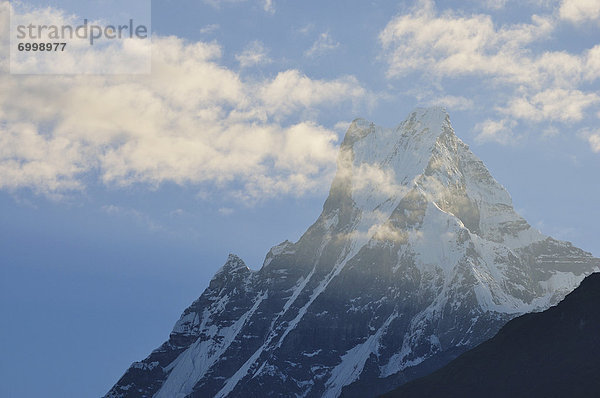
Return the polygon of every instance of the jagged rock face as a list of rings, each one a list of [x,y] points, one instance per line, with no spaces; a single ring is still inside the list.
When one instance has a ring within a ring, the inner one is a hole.
[[[589,276],[559,304],[543,312],[525,314],[508,322],[494,337],[464,354],[441,369],[427,376],[406,384],[384,396],[384,398],[407,398],[438,397],[442,398],[483,397],[495,398],[516,397],[594,397],[600,396],[600,360],[600,310],[597,305],[600,300],[600,272]]]
[[[353,121],[340,148],[338,170],[320,217],[296,243],[284,242],[270,250],[260,271],[251,271],[233,254],[197,301],[185,311],[166,342],[143,361],[134,363],[106,397],[241,397],[298,396],[307,397],[374,396],[442,366],[462,352],[493,336],[506,321],[525,312],[544,309],[558,302],[587,275],[599,269],[600,260],[568,243],[543,236],[515,212],[509,195],[493,178],[483,164],[455,134],[445,111],[439,108],[414,110],[396,129],[382,129],[361,119]]]

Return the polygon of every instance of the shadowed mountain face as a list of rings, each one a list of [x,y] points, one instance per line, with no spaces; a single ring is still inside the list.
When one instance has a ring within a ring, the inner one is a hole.
[[[134,363],[106,397],[238,397],[299,396],[305,397],[374,396],[433,371],[470,348],[493,336],[508,320],[523,313],[556,304],[588,274],[598,269],[600,261],[569,243],[555,240],[539,233],[514,211],[509,194],[493,178],[483,164],[455,134],[445,111],[439,108],[414,110],[396,129],[383,129],[361,119],[353,121],[341,145],[337,173],[320,216],[296,244],[286,241],[270,250],[260,271],[250,271],[239,258],[232,254],[199,299],[186,309],[166,342],[142,361]]]
[[[558,305],[540,313],[526,314],[508,322],[496,336],[464,354],[433,374],[409,383],[383,397],[387,398],[440,397],[599,397],[600,391],[600,273],[589,276]]]

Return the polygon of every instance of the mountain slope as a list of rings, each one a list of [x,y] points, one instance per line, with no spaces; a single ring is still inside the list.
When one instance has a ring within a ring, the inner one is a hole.
[[[134,363],[106,397],[226,397],[302,396],[306,397],[373,396],[436,369],[468,349],[493,336],[506,321],[522,313],[551,306],[560,300],[600,263],[588,253],[539,233],[514,211],[509,194],[491,176],[484,165],[454,133],[448,116],[442,108],[417,109],[395,129],[384,129],[359,118],[352,123],[340,147],[337,172],[319,218],[295,244],[287,241],[270,250],[260,271],[250,271],[238,257],[232,255],[201,296],[183,314],[166,342],[143,361]]]
[[[462,355],[435,373],[407,384],[384,396],[385,398],[438,397],[585,397],[600,396],[600,309],[600,274],[596,273],[589,276],[559,304],[543,312],[523,315],[507,323],[496,336]]]

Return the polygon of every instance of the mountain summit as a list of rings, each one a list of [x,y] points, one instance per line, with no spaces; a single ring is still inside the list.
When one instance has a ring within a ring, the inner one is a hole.
[[[455,134],[446,112],[441,107],[414,110],[404,122],[392,129],[382,128],[360,118],[352,123],[340,147],[337,172],[319,218],[296,243],[284,242],[269,251],[261,269],[253,272],[237,257],[231,254],[199,299],[184,311],[167,341],[141,362],[135,362],[109,392],[106,397],[241,397],[296,396],[301,397],[374,396],[432,371],[495,334],[509,320],[525,312],[542,310],[557,303],[589,274],[600,269],[600,261],[572,245],[543,235],[516,213],[508,192],[495,181],[484,165]]]

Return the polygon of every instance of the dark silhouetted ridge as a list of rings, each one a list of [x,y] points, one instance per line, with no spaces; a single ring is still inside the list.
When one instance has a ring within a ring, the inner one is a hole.
[[[581,285],[556,306],[542,312],[523,315],[507,323],[496,336],[462,355],[441,369],[425,377],[410,382],[383,396],[387,398],[440,397],[600,397],[600,273],[595,273],[583,280]]]

